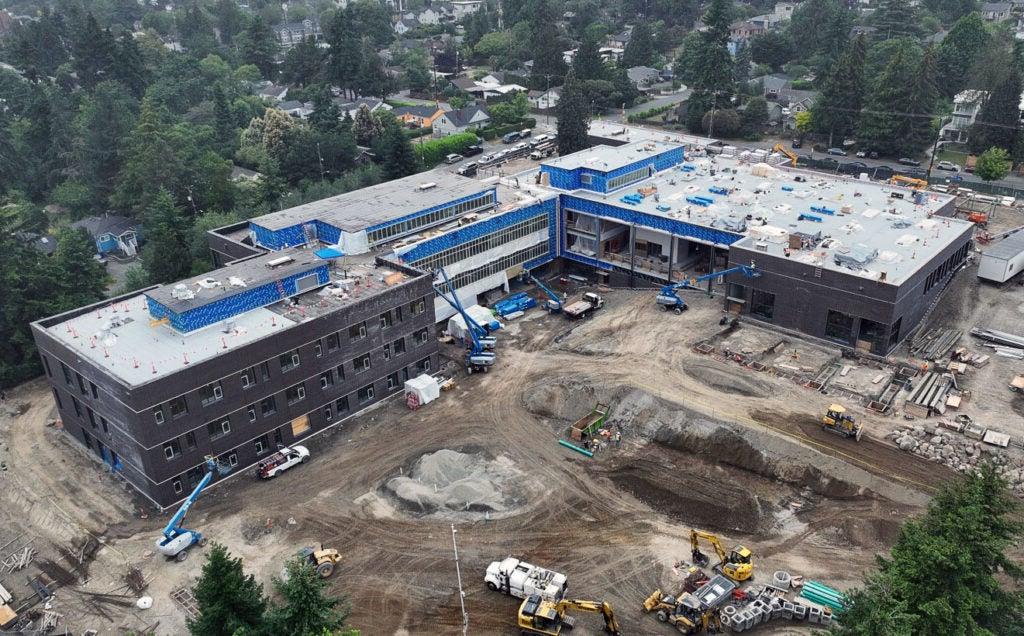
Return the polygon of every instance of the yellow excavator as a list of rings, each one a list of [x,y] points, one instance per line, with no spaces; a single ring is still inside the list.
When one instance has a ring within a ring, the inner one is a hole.
[[[831,404],[822,419],[822,429],[829,431],[834,432],[848,438],[854,438],[859,442],[863,432],[863,426],[857,423],[854,417],[846,412],[846,408],[838,404]]]
[[[709,562],[709,557],[701,551],[699,546],[700,538],[708,541],[714,549],[720,561],[714,569],[720,572],[733,581],[739,583],[750,579],[753,574],[752,552],[747,548],[741,545],[737,545],[727,554],[719,538],[713,534],[692,529],[691,536],[692,559],[698,566],[705,567]]]
[[[773,146],[773,152],[782,154],[788,158],[792,167],[796,167],[798,158],[796,154],[784,147],[781,143],[778,143]]]
[[[565,599],[558,601],[545,600],[539,595],[530,595],[521,603],[518,613],[518,626],[523,634],[541,634],[547,636],[558,636],[572,629],[576,620],[565,612],[570,609],[588,612],[602,613],[605,625],[605,632],[613,636],[621,636],[621,632],[613,611],[609,603],[585,600]]]
[[[929,184],[926,180],[909,177],[902,175],[894,175],[889,180],[890,185],[904,185],[910,187],[915,190],[923,190],[927,188]]]

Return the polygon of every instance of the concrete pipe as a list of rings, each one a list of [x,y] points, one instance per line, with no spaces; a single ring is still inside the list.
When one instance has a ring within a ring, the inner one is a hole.
[[[791,577],[789,572],[781,570],[774,572],[773,579],[773,585],[782,589],[790,589]]]

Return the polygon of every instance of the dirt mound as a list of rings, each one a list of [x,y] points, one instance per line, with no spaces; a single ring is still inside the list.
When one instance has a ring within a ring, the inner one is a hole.
[[[869,548],[875,548],[879,546],[890,546],[895,543],[899,535],[901,525],[898,520],[882,519],[845,518],[835,524],[819,529],[815,534],[816,540],[832,545],[843,547],[852,545]]]
[[[741,376],[727,371],[717,366],[697,364],[689,364],[683,369],[686,374],[702,383],[723,393],[762,398],[767,397],[770,393],[770,387],[765,383],[755,379]]]
[[[518,484],[523,474],[516,469],[508,458],[502,457],[492,460],[480,455],[443,449],[422,456],[416,461],[408,475],[391,478],[384,487],[406,508],[415,512],[427,514],[443,512],[466,513],[507,513],[522,503],[512,494],[520,491]]]

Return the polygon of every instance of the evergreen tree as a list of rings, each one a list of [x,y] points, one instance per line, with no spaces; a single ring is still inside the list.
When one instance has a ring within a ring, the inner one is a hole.
[[[1024,530],[1019,520],[1020,503],[1009,492],[1006,482],[991,464],[984,463],[975,472],[945,483],[930,504],[924,518],[905,523],[889,558],[879,558],[880,570],[866,579],[865,586],[851,595],[852,605],[843,613],[841,625],[833,630],[838,636],[866,636],[880,634],[1018,634],[1024,622],[1024,597],[1010,587],[1022,577],[1021,564],[1006,553],[1020,542]]]
[[[936,85],[936,52],[934,47],[927,47],[915,74],[912,78],[912,94],[911,111],[915,116],[909,118],[909,133],[908,144],[913,148],[922,149],[928,147],[935,139],[937,131],[932,118],[939,96],[939,91]]]
[[[373,43],[368,37],[363,40],[363,47],[357,82],[357,87],[360,95],[377,97],[384,99],[391,91],[392,82],[386,71]]]
[[[83,101],[76,119],[76,127],[78,131],[76,147],[76,162],[80,179],[91,190],[91,198],[96,209],[105,209],[125,157],[125,144],[134,126],[138,104],[121,83],[113,81],[104,81],[95,86],[91,96]]]
[[[181,12],[177,21],[177,28],[180,40],[185,49],[196,59],[201,59],[216,50],[216,44],[213,32],[213,28],[205,13],[197,2],[193,1]]]
[[[359,34],[356,30],[354,13],[351,3],[344,8],[334,12],[325,34],[329,49],[327,74],[331,81],[348,94],[354,96],[354,91],[358,81],[361,64],[362,46]]]
[[[309,123],[316,130],[322,133],[326,133],[340,130],[342,126],[341,119],[341,113],[338,105],[334,102],[329,88],[325,87],[314,94],[312,100],[313,106],[313,110],[309,117]]]
[[[93,258],[96,253],[96,246],[94,241],[84,229],[74,229],[67,227],[57,233],[57,248],[53,256],[56,266],[62,274],[59,279],[60,288],[52,292],[61,299],[61,303],[66,309],[76,308],[94,302],[103,297],[108,277],[103,265]]]
[[[184,170],[175,141],[169,133],[164,113],[147,98],[143,102],[138,121],[133,131],[126,141],[126,152],[115,190],[111,197],[111,203],[120,210],[132,213],[147,209],[161,188],[171,191],[178,185],[177,178]]]
[[[916,3],[911,0],[879,0],[878,7],[871,16],[871,23],[877,29],[876,36],[879,40],[884,40],[903,37],[920,38],[922,34],[919,12]]]
[[[301,42],[297,44],[287,51],[281,70],[281,79],[285,82],[303,87],[318,80],[324,63],[324,54],[312,37],[308,36]]]
[[[572,68],[577,78],[581,81],[603,79],[607,76],[607,69],[600,54],[600,43],[599,39],[589,34],[585,34],[573,60]]]
[[[833,147],[835,138],[843,139],[852,134],[859,121],[865,87],[864,67],[866,52],[866,41],[862,34],[848,48],[826,78],[821,90],[815,100],[812,110],[813,125],[818,131],[829,134],[829,147]]]
[[[286,565],[286,580],[274,579],[275,589],[282,599],[282,603],[273,605],[269,611],[267,623],[271,633],[292,634],[299,636],[320,636],[334,633],[342,628],[348,615],[348,611],[342,599],[331,597],[326,592],[327,582],[319,576],[311,565],[301,558],[293,558]]]
[[[654,45],[653,37],[649,25],[645,22],[641,22],[634,27],[624,52],[621,65],[627,68],[639,66],[653,66],[657,54]]]
[[[963,17],[968,15],[978,9],[978,4],[976,0],[925,0],[923,4],[930,12],[940,18],[943,24],[948,25],[954,23]]]
[[[232,155],[237,145],[237,127],[221,83],[216,83],[213,88],[214,126],[216,140],[223,154],[227,156]]]
[[[749,46],[751,59],[756,63],[765,64],[775,70],[779,70],[785,64],[794,58],[794,47],[788,36],[778,31],[769,31],[751,39]]]
[[[826,56],[828,51],[834,46],[844,47],[848,34],[837,32],[845,20],[847,33],[850,25],[849,13],[845,8],[845,4],[835,0],[805,0],[794,8],[788,29],[788,34],[791,41],[798,44],[801,57],[810,58],[817,56]]]
[[[1022,88],[1021,75],[1017,68],[1011,68],[1003,81],[992,92],[979,111],[975,123],[971,126],[969,134],[969,145],[972,153],[979,153],[991,147],[998,147],[1012,153],[1020,126],[1020,111],[1019,107]]]
[[[380,145],[383,149],[384,163],[383,162],[384,172],[387,179],[396,179],[414,174],[419,170],[418,159],[409,139],[395,120],[391,119],[385,126]]]
[[[254,65],[259,69],[264,78],[273,80],[276,75],[275,57],[278,49],[278,44],[274,33],[263,19],[257,15],[252,20],[244,31],[238,36],[238,43],[240,56],[243,63]]]
[[[534,64],[532,71],[534,87],[541,87],[547,85],[555,86],[565,74],[566,70],[561,43],[557,26],[559,17],[555,10],[553,0],[537,0],[536,6],[530,15],[530,41]]]
[[[114,78],[128,88],[136,99],[140,99],[149,83],[151,75],[137,42],[131,33],[124,32],[117,43],[116,57],[117,61],[112,70]]]
[[[4,113],[0,113],[0,195],[4,194],[15,186],[18,170],[14,144],[10,130],[8,117]]]
[[[240,33],[245,27],[245,14],[243,13],[235,0],[217,0],[212,7],[212,11],[217,28],[222,42],[226,45],[231,45],[234,37]]]
[[[896,156],[913,153],[921,149],[911,147],[908,142],[910,129],[910,115],[914,114],[913,93],[913,68],[904,62],[904,53],[902,49],[896,52],[868,95],[859,125],[859,137],[865,146],[876,150],[881,154]]]
[[[199,614],[195,620],[189,620],[188,625],[191,636],[230,636],[257,631],[263,626],[266,603],[261,586],[255,580],[253,576],[244,574],[240,558],[232,558],[225,547],[217,543],[212,543],[199,580],[193,590],[196,598]],[[163,194],[164,204],[171,205],[170,197]],[[290,629],[279,633],[293,633]],[[185,252],[185,260],[190,261]]]
[[[750,74],[752,61],[751,46],[741,46],[735,57],[733,71],[735,82],[742,87],[746,87],[750,79]]]
[[[84,23],[73,33],[73,65],[79,82],[82,86],[90,88],[96,85],[106,73],[110,72],[115,66],[116,43],[109,31],[101,29],[92,13],[88,13],[85,18]]]
[[[769,112],[767,106],[767,102],[763,97],[757,96],[748,100],[740,116],[741,122],[741,131],[745,137],[757,139],[762,128],[768,123]]]
[[[405,84],[411,91],[420,92],[425,92],[429,90],[433,80],[430,67],[430,61],[428,57],[420,51],[414,51],[405,57],[404,66],[402,77]]]
[[[144,265],[150,280],[156,283],[170,283],[186,277],[191,273],[191,261],[188,242],[189,224],[179,209],[175,206],[173,198],[166,189],[160,188],[143,214],[143,225],[147,240],[146,249],[142,251]],[[223,574],[225,567],[219,556],[215,563],[212,551],[211,557],[204,569],[204,575],[200,582],[200,586],[206,577],[207,565],[215,574]],[[216,610],[217,603],[209,603],[211,617]],[[200,633],[232,634],[233,629],[226,632],[212,631]],[[205,615],[203,601],[197,594],[201,609]],[[218,622],[230,617],[220,616]],[[238,570],[242,570],[239,559]]]
[[[571,69],[565,79],[561,97],[556,107],[558,120],[557,127],[557,133],[558,153],[563,156],[589,147],[588,134],[590,119],[590,107],[580,82],[576,78],[574,73]]]
[[[990,36],[979,14],[971,13],[958,20],[951,29],[939,47],[937,64],[939,77],[938,83],[943,93],[949,97],[953,97],[967,86],[970,70],[982,52],[989,45]]]
[[[379,121],[373,116],[365,104],[361,104],[358,108],[352,124],[352,132],[357,143],[363,145],[368,145],[382,133]]]
[[[730,34],[730,26],[735,16],[735,8],[731,0],[711,0],[702,19],[707,29],[704,33],[708,42],[725,45],[728,41]]]

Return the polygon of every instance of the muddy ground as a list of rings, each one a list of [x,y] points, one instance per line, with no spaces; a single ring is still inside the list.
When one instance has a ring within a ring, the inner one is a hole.
[[[189,523],[230,548],[265,585],[299,547],[321,543],[339,549],[346,557],[330,586],[351,599],[351,623],[367,634],[458,634],[462,628],[452,546],[452,523],[456,529],[471,634],[512,634],[517,601],[486,590],[482,576],[489,561],[512,555],[568,573],[573,596],[609,600],[628,634],[673,633],[638,609],[652,589],[678,584],[673,565],[689,556],[689,527],[718,531],[726,542],[741,541],[753,549],[760,577],[780,568],[842,588],[854,585],[894,541],[901,521],[920,511],[934,485],[952,474],[871,434],[859,443],[822,432],[813,422],[831,399],[794,383],[694,353],[691,346],[719,333],[720,302],[695,295],[683,317],[657,312],[651,292],[614,291],[596,317],[577,324],[536,310],[499,333],[499,363],[489,375],[459,376],[457,388],[415,412],[395,399],[347,421],[340,429],[308,441],[313,461],[269,483],[256,483],[243,474],[209,490],[192,510]],[[153,554],[153,542],[166,519],[145,518],[129,492],[47,422],[53,411],[48,389],[40,380],[9,393],[9,404],[27,404],[25,413],[0,415],[5,472],[0,472],[3,532],[35,536],[41,554],[25,573],[36,575],[44,558],[61,563],[61,548],[92,536],[102,545],[89,559],[88,573],[66,578],[51,606],[74,631],[184,633],[185,613],[169,594],[194,582],[202,565],[201,551],[183,563],[169,563]],[[526,485],[461,515],[447,504],[441,512],[406,506],[386,485],[441,448],[479,457],[486,470],[507,468]],[[607,446],[590,460],[558,445],[557,439],[598,401],[612,405],[609,425],[623,433],[622,447]],[[123,579],[130,565],[141,569],[154,608],[140,611],[94,593],[132,596]],[[599,633],[600,619],[579,614],[578,634]],[[872,431],[892,426],[884,418],[857,411]],[[25,598],[24,573],[0,576]],[[781,625],[760,633],[791,633],[797,626]]]

